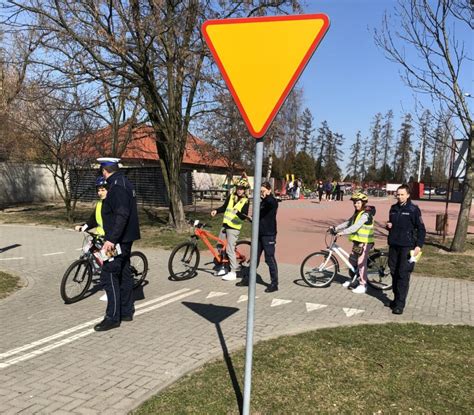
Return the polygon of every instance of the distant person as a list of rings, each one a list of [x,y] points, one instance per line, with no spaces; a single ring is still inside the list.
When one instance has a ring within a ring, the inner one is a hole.
[[[327,201],[331,200],[332,186],[331,182],[330,181],[326,181],[324,188],[325,186],[326,199]]]
[[[271,282],[264,291],[268,293],[278,291],[278,266],[275,258],[275,254],[277,227],[276,217],[278,208],[278,201],[273,197],[271,184],[267,181],[262,183],[260,191],[261,202],[260,207],[259,232],[258,237],[257,268],[259,264],[262,252],[264,252],[265,260],[269,268]],[[248,286],[248,275],[235,285],[239,286]]]
[[[320,179],[317,184],[316,189],[318,195],[319,203],[321,203],[324,191],[324,185],[322,181]]]
[[[406,301],[409,288],[410,275],[414,268],[415,263],[410,261],[411,256],[410,251],[414,250],[413,255],[415,257],[420,253],[423,246],[426,234],[426,230],[419,207],[411,202],[410,197],[410,187],[405,184],[398,187],[396,193],[397,203],[392,206],[389,212],[389,219],[385,227],[389,230],[388,238],[389,250],[389,255],[388,264],[392,275],[393,285],[394,300],[390,301],[389,305],[392,310],[393,314],[402,314],[406,305]]]
[[[333,181],[331,184],[331,200],[336,200],[337,192],[337,182],[338,181],[334,180]]]
[[[222,280],[228,281],[237,280],[238,265],[235,252],[235,248],[244,220],[248,218],[249,202],[245,192],[249,187],[247,179],[240,179],[237,183],[235,189],[225,200],[223,205],[217,209],[211,211],[211,217],[215,216],[219,213],[224,213],[223,224],[218,237],[222,240],[227,240],[226,252],[230,265],[230,273],[224,266],[216,270],[216,276],[222,276]]]
[[[351,199],[354,204],[354,212],[350,219],[335,227],[334,230],[338,236],[349,235],[349,240],[353,243],[352,252],[350,257],[350,261],[353,266],[358,268],[359,275],[358,280],[358,286],[354,287],[350,286],[350,281],[347,281],[342,285],[347,288],[353,288],[352,293],[362,294],[366,293],[367,287],[367,267],[368,255],[374,245],[374,222],[375,208],[372,206],[367,206],[368,200],[367,195],[361,192],[357,192],[352,195]]]
[[[105,241],[102,249],[107,253],[111,254],[120,246],[121,253],[109,261],[104,262],[101,273],[101,282],[107,295],[107,306],[104,319],[98,324],[94,326],[94,331],[106,331],[120,326],[121,321],[132,321],[135,309],[132,295],[133,287],[133,279],[130,266],[130,257],[133,241],[140,239],[140,234],[136,196],[134,188],[125,175],[119,168],[120,159],[112,158],[99,158],[101,172],[106,180],[108,190],[107,195],[103,202],[101,211],[103,220],[104,236]]]

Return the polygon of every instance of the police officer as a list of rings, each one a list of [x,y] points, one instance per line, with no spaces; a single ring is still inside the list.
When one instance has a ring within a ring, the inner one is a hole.
[[[389,220],[385,226],[389,231],[388,239],[389,249],[389,267],[391,272],[393,283],[394,300],[390,301],[389,305],[392,310],[393,314],[402,314],[405,307],[409,286],[410,275],[414,268],[414,262],[410,262],[410,251],[413,250],[413,256],[417,256],[423,246],[426,232],[419,207],[411,202],[410,197],[410,188],[406,185],[401,185],[396,192],[397,203],[392,206],[389,213]]]
[[[101,171],[107,182],[108,193],[102,204],[102,216],[105,235],[104,251],[111,254],[120,246],[121,254],[114,256],[112,260],[104,262],[101,274],[101,282],[107,295],[108,301],[104,319],[93,328],[97,331],[106,331],[120,326],[121,321],[133,321],[134,307],[132,295],[133,283],[130,266],[130,255],[133,241],[140,239],[140,235],[136,197],[134,187],[120,170],[118,164],[121,159],[113,158],[99,158]]]

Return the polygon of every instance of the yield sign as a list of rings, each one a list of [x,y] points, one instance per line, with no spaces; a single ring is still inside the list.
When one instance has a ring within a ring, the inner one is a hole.
[[[323,14],[279,16],[209,20],[203,24],[202,31],[205,39],[228,87],[252,136],[259,139],[263,136],[329,27],[329,18]]]

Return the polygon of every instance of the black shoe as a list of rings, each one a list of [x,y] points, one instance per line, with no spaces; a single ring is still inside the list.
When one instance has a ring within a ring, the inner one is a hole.
[[[269,293],[273,292],[278,291],[278,286],[271,285],[269,286],[265,289],[266,294],[267,293]]]
[[[133,320],[133,316],[122,316],[121,319],[121,321],[128,322],[134,321]]]
[[[120,327],[120,322],[115,322],[109,319],[105,318],[104,319],[104,320],[96,325],[94,326],[94,330],[97,331],[107,331],[111,329]]]
[[[399,307],[395,307],[392,309],[392,313],[395,314],[399,315],[403,314],[403,308]]]
[[[247,287],[248,285],[248,281],[243,280],[235,284],[236,286],[243,287]]]
[[[396,302],[392,300],[390,301],[388,302],[390,303],[385,303],[384,306],[386,307],[390,307],[388,308],[394,309],[396,305],[395,303]]]

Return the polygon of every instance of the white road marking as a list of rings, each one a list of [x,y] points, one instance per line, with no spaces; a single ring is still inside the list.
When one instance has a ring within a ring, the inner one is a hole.
[[[226,295],[229,293],[219,292],[215,292],[211,291],[206,298],[206,299],[222,296]]]
[[[271,307],[279,306],[285,304],[291,303],[293,301],[291,300],[277,299],[273,299],[271,305]]]
[[[363,313],[365,310],[358,309],[352,308],[343,308],[343,310],[347,317],[349,317],[353,316],[357,314]]]
[[[8,357],[19,353],[36,347],[49,342],[56,339],[63,337],[92,325],[99,323],[103,318],[98,318],[60,332],[42,339],[38,340],[28,344],[5,352],[0,354],[0,359],[4,359]],[[135,307],[137,310],[160,301],[183,293],[189,291],[188,287],[162,296],[144,303],[140,304]]]
[[[312,303],[308,303],[307,301],[306,306],[307,313],[312,311],[321,309],[327,307],[327,305]]]
[[[9,258],[0,258],[0,261],[17,260],[21,260],[25,258],[23,257],[11,257]]]
[[[52,253],[42,254],[42,256],[47,256],[58,255],[66,253],[64,252],[56,252]]]
[[[6,361],[0,364],[0,369],[2,369],[23,361],[36,357],[49,351],[69,343],[73,342],[73,341],[96,332],[91,328],[75,334],[59,341],[46,346],[42,348]],[[145,304],[141,304],[141,309],[137,312],[135,312],[135,316],[143,314],[154,310],[176,301],[178,301],[184,298],[202,291],[198,289],[191,291],[188,289],[184,289],[184,291],[189,291],[157,304],[144,308]],[[162,297],[169,297],[177,293],[175,292]],[[148,304],[159,300],[157,299],[149,301]],[[98,322],[102,319],[97,319],[92,321],[94,322]],[[87,324],[92,322],[87,322],[83,325]]]
[[[237,303],[244,302],[244,301],[248,301],[248,295],[241,295],[237,301]],[[256,296],[255,295],[255,299],[257,299],[260,297]]]

